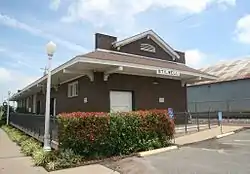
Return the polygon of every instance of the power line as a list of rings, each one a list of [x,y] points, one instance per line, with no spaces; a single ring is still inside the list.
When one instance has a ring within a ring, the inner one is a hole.
[[[176,23],[178,24],[190,19],[196,16],[197,16],[197,14],[194,14],[187,16],[182,19],[175,22]],[[214,4],[210,4],[204,11],[206,12],[213,9],[213,8],[217,7],[217,5],[215,2]]]

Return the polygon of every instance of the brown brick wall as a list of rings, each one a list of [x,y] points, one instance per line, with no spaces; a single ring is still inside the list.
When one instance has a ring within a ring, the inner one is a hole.
[[[186,100],[186,88],[181,86],[181,82],[176,80],[162,79],[157,79],[158,85],[154,85],[153,82],[155,78],[139,76],[135,76],[118,74],[112,74],[109,78],[107,82],[103,81],[103,73],[95,73],[95,78],[94,82],[90,82],[90,81],[87,77],[83,77],[78,79],[79,87],[79,93],[78,97],[68,98],[67,95],[67,90],[68,84],[62,84],[57,92],[52,92],[52,97],[55,97],[57,100],[57,113],[64,112],[84,111],[109,112],[110,108],[109,93],[110,90],[121,90],[132,91],[134,96],[134,110],[143,109],[166,109],[171,106],[176,111],[185,111],[187,107]],[[159,103],[158,101],[159,97],[165,97],[165,103]],[[84,104],[84,99],[86,97],[88,98],[88,102]]]
[[[164,60],[173,61],[172,57],[170,55],[151,39],[147,39],[147,37],[145,37],[129,44],[125,45],[120,48],[120,52],[122,52],[139,55],[155,58],[156,58]],[[140,50],[140,46],[142,43],[146,43],[151,45],[155,47],[156,49],[156,53],[153,53],[145,51]],[[174,60],[177,62],[184,63],[185,63],[185,57],[184,53],[180,52],[177,52],[180,56],[182,58]]]

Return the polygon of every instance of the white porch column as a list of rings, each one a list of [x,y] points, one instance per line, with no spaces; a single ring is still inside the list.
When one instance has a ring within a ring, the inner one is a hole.
[[[33,102],[32,107],[33,105],[32,112],[35,113],[36,113],[36,99],[37,97],[36,96],[38,95],[34,94],[33,97]]]

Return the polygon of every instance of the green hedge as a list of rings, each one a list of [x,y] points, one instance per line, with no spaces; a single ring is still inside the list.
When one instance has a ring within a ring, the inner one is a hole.
[[[163,147],[167,146],[169,145],[174,133],[174,122],[169,117],[166,110],[151,110],[149,111],[137,111],[125,113],[114,113],[110,114],[106,113],[85,113],[81,112],[69,113],[64,113],[59,115],[59,147],[65,149],[71,149],[76,153],[84,156],[88,158],[95,158],[107,157],[117,155],[125,155],[141,151]]]

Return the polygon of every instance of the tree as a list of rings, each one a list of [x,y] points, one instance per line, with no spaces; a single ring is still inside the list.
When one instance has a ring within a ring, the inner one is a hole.
[[[7,119],[7,107],[8,107],[6,102],[5,101],[1,107],[0,105],[0,123],[1,121],[0,125],[1,123],[4,124],[5,124]],[[14,108],[11,106],[9,106],[9,110],[10,114],[12,112],[14,112]]]

